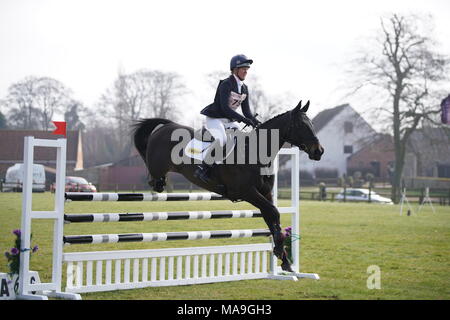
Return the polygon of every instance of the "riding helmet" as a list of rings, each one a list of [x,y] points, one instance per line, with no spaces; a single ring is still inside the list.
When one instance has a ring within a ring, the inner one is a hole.
[[[230,63],[230,70],[233,70],[234,68],[245,67],[249,67],[253,62],[253,60],[252,59],[248,59],[245,55],[241,54],[240,54],[232,57]]]

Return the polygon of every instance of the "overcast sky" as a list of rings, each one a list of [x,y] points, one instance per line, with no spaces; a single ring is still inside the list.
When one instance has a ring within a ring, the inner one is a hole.
[[[234,54],[243,53],[255,60],[250,72],[256,74],[268,95],[282,95],[286,97],[286,104],[294,106],[298,99],[311,100],[311,114],[349,101],[356,110],[364,108],[360,102],[345,97],[340,89],[342,85],[342,73],[345,63],[364,38],[372,36],[379,27],[380,16],[391,12],[430,14],[434,17],[435,37],[441,44],[441,53],[450,55],[450,0],[393,0],[359,1],[348,0],[332,1],[290,1],[278,0],[266,1],[160,0],[156,1],[146,0],[101,1],[97,0],[0,0],[0,99],[4,98],[10,85],[30,75],[54,77],[73,90],[75,98],[92,108],[106,88],[110,87],[120,70],[129,73],[143,68],[177,72],[182,76],[190,94],[186,98],[186,119],[196,114],[213,99],[214,93],[205,80],[206,73],[218,70],[228,71],[229,61]],[[251,92],[250,78],[248,84]]]

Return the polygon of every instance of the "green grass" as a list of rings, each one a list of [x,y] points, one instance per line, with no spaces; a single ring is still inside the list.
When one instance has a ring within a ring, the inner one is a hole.
[[[301,201],[301,271],[320,274],[321,280],[301,279],[297,282],[266,280],[256,280],[186,286],[153,288],[86,294],[82,295],[83,299],[123,299],[130,300],[147,299],[180,300],[199,299],[276,299],[450,299],[450,207],[435,206],[436,214],[426,205],[418,215],[399,216],[399,206],[387,206],[372,204]],[[239,219],[113,223],[71,224],[65,226],[65,234],[124,233],[143,232],[266,228],[261,218],[253,219]],[[137,202],[133,203],[107,202],[75,202],[66,204],[66,213],[95,212],[126,212],[236,209],[253,208],[248,203],[233,204],[227,201],[193,202]],[[228,239],[205,241],[179,241],[152,243],[136,243],[93,245],[76,245],[65,248],[65,252],[78,251],[136,249],[167,247],[219,245],[267,241],[261,238],[248,239]],[[15,240],[10,231],[20,227],[21,211],[21,194],[0,193],[0,250],[7,251]],[[51,264],[50,258],[52,222],[45,220],[33,221],[33,244],[39,244],[40,250],[32,256],[32,269],[38,271],[43,281],[49,281]],[[381,270],[381,289],[367,289],[367,267],[377,265]],[[53,206],[53,194],[34,194],[34,210],[51,210]],[[7,272],[6,257],[0,260],[0,272]],[[290,226],[289,215],[282,215],[283,226]]]

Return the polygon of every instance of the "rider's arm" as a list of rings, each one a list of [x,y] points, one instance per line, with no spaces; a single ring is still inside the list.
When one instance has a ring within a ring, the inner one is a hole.
[[[246,92],[246,96],[245,100],[241,103],[241,108],[243,113],[245,117],[254,120],[252,119],[256,119],[255,118],[250,109],[249,104],[249,94],[247,89]]]

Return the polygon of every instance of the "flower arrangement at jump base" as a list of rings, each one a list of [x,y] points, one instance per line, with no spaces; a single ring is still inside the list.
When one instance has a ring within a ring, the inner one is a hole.
[[[8,266],[10,271],[8,274],[10,275],[19,274],[20,260],[20,256],[21,234],[21,229],[17,229],[12,232],[16,237],[14,244],[14,246],[10,250],[5,252],[5,257],[7,258],[8,262]],[[32,254],[39,250],[37,245],[36,245],[31,249],[23,249],[26,250],[31,250]]]
[[[284,228],[284,247],[285,249],[287,254],[287,258],[291,264],[293,263],[292,254],[292,242],[300,240],[300,235],[298,234],[292,234],[292,228],[291,226]]]

